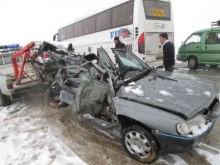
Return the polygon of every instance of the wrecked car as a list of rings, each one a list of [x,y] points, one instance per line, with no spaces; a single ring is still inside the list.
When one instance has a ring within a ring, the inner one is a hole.
[[[150,67],[143,62],[134,54],[128,50],[124,49],[111,49],[115,55],[116,66],[114,65],[105,50],[101,48],[97,50],[97,64],[91,60],[84,63],[78,66],[70,65],[72,66],[65,65],[61,66],[55,77],[55,80],[48,91],[48,100],[54,107],[73,106],[74,113],[83,115],[84,119],[92,125],[120,138],[123,146],[128,154],[139,162],[146,163],[150,163],[156,160],[159,154],[187,152],[199,143],[213,128],[220,114],[218,89],[211,81],[193,77],[185,74],[181,74],[159,71]],[[68,70],[74,76],[65,76],[61,73],[63,69]]]

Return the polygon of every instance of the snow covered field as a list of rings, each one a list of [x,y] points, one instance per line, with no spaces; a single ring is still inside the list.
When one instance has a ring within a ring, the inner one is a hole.
[[[85,163],[78,157],[58,138],[50,131],[50,127],[47,127],[45,123],[42,119],[38,118],[33,119],[29,116],[23,117],[18,117],[21,112],[26,110],[28,107],[23,104],[16,103],[10,106],[4,108],[0,106],[0,129],[1,127],[0,136],[0,165],[62,165],[84,165]]]
[[[88,151],[88,155],[92,152],[86,149],[86,141],[84,141],[85,144],[74,144],[78,149],[74,150],[75,154],[71,148],[72,146],[66,145],[57,134],[55,134],[49,125],[47,119],[35,114],[33,116],[26,112],[29,111],[36,111],[37,108],[33,109],[24,104],[16,103],[12,105],[7,107],[0,107],[0,126],[1,130],[0,135],[0,165],[70,165],[75,165],[94,164],[94,162],[88,161],[86,158],[86,163],[82,160],[76,155],[80,149]],[[202,147],[194,149],[190,153],[174,155],[173,154],[167,155],[163,155],[153,164],[168,165],[178,165],[197,164],[201,165],[205,164],[218,165],[220,162],[220,150],[207,145],[203,144]],[[133,164],[138,165],[139,163],[130,159],[122,150],[122,148],[119,148],[119,151],[110,149],[109,151],[102,147],[105,147],[109,149],[109,145],[106,143],[99,148],[97,141],[89,142],[90,145],[95,145],[97,153],[92,153],[93,157],[98,157],[96,154],[100,151],[104,156],[102,161],[95,161],[100,163],[100,165],[103,164],[103,160],[107,160],[105,164],[118,164],[113,161],[109,160],[120,159],[124,161],[125,163],[130,165]],[[110,152],[115,155],[119,155],[119,157],[117,158],[109,156]],[[84,155],[86,155],[84,151],[80,156]],[[81,135],[78,133],[77,138]],[[125,156],[121,156],[122,153]],[[41,113],[39,109],[39,113]]]

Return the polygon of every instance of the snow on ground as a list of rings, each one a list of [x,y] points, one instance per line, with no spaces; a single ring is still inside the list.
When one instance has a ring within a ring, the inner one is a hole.
[[[37,118],[32,118],[27,116],[23,117],[19,117],[19,114],[28,107],[23,104],[16,103],[10,106],[4,108],[0,106],[0,125],[1,129],[0,136],[0,165],[30,165],[64,165],[84,165],[85,163],[78,157],[59,139],[50,131],[50,127],[41,119]]]
[[[201,149],[194,149],[198,154],[205,157],[205,158],[210,164],[215,165],[219,165],[220,163],[220,150],[218,151],[219,153],[218,154],[214,154],[208,151]]]
[[[159,158],[156,162],[157,165],[157,163],[159,164],[172,165],[170,164],[175,165],[188,165],[182,158],[177,155],[176,155],[171,154],[167,155],[160,157]]]
[[[16,103],[12,105],[4,108],[2,107],[0,107],[0,123],[9,115],[17,112],[20,111],[27,109],[28,107],[24,104],[22,104]]]
[[[125,92],[128,93],[132,92],[133,93],[138,96],[144,96],[144,93],[141,86],[136,87],[138,88],[132,89],[132,86],[127,86],[129,87],[125,87]]]

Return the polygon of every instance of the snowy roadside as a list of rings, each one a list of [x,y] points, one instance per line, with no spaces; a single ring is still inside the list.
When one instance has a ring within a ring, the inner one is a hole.
[[[56,138],[50,130],[50,128],[43,119],[37,118],[32,119],[31,117],[19,117],[19,113],[20,113],[29,107],[24,104],[17,103],[10,106],[4,108],[0,106],[0,126],[1,130],[0,135],[0,164],[3,165],[30,165],[61,165],[82,165],[86,164],[61,141],[60,139]]]

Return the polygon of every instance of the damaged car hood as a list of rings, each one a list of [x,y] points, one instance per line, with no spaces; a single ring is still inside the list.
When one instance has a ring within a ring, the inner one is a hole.
[[[140,80],[133,82],[126,86],[122,86],[118,92],[117,97],[134,101],[144,104],[160,108],[162,110],[170,112],[180,116],[180,117],[187,118],[193,117],[195,115],[199,112],[209,108],[209,107],[218,95],[218,90],[215,84],[211,81],[198,78],[184,74],[165,72],[161,71],[157,71],[157,73],[151,74]],[[155,74],[165,77],[169,79],[162,79],[161,77],[155,76]]]

